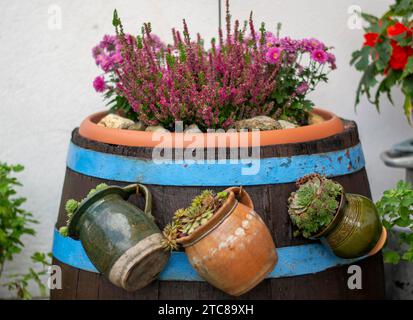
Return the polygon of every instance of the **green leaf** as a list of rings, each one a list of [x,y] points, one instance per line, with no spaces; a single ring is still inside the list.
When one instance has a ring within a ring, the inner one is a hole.
[[[400,260],[400,256],[396,251],[392,251],[388,250],[389,251],[384,251],[383,254],[384,261],[385,263],[394,264],[398,264]]]
[[[121,22],[118,15],[116,8],[113,13],[113,17],[112,24],[114,27],[119,27],[121,23]]]
[[[370,56],[371,48],[369,47],[364,47],[361,51],[361,55],[359,56],[359,60],[355,65],[356,69],[360,71],[362,71],[366,70],[369,65],[370,61]]]
[[[362,11],[361,16],[362,18],[371,24],[375,24],[378,23],[378,18],[370,14],[364,13]]]
[[[406,95],[404,105],[404,112],[409,124],[411,125],[411,119],[413,107],[412,100],[410,96]]]
[[[402,86],[402,90],[404,94],[408,96],[413,97],[413,75],[409,75],[409,76],[403,79]]]
[[[377,44],[375,48],[376,48],[378,56],[378,60],[376,62],[376,66],[378,71],[383,72],[387,67],[391,56],[392,50],[392,48],[389,41],[384,41],[382,42]]]
[[[413,262],[413,251],[408,251],[404,253],[402,257],[402,259],[406,261]]]

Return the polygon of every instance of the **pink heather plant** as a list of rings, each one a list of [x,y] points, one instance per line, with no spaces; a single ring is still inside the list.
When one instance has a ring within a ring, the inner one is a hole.
[[[111,99],[112,111],[120,110],[124,115],[134,120],[140,120],[149,125],[160,125],[174,131],[174,121],[183,121],[185,125],[196,124],[204,131],[209,128],[229,128],[238,120],[260,115],[266,115],[291,121],[300,125],[308,124],[308,112],[312,110],[313,103],[305,97],[313,91],[319,82],[327,82],[327,76],[330,71],[336,69],[335,58],[330,48],[315,38],[296,40],[286,37],[280,37],[266,31],[263,24],[257,33],[252,18],[241,26],[237,19],[232,26],[227,1],[226,34],[219,30],[218,40],[212,39],[210,49],[206,50],[203,45],[204,41],[199,34],[193,40],[190,36],[185,20],[182,34],[172,28],[173,44],[165,46],[160,39],[152,33],[150,24],[144,24],[141,35],[135,37],[125,34],[115,9],[113,22],[118,36],[105,36],[99,45],[93,49],[93,57],[104,73],[104,84],[101,76],[95,79],[94,86],[97,91],[104,91],[106,99]]]
[[[185,125],[196,124],[203,130],[210,128],[228,128],[237,120],[260,115],[266,115],[274,112],[270,97],[276,86],[275,78],[279,66],[266,63],[266,53],[263,46],[246,45],[245,38],[246,28],[240,29],[238,19],[232,29],[229,14],[227,16],[227,27],[225,40],[220,29],[219,34],[219,44],[212,40],[211,50],[206,51],[203,46],[203,40],[199,34],[194,42],[191,38],[185,20],[183,34],[172,29],[174,43],[161,54],[157,56],[149,24],[144,25],[144,34],[131,43],[127,43],[121,24],[115,11],[115,23],[123,49],[124,62],[116,70],[119,80],[117,87],[121,95],[126,97],[141,121],[149,125],[161,125],[172,130],[175,121],[183,121]],[[250,19],[249,28],[254,43],[261,35],[256,34],[252,19]]]
[[[116,89],[117,83],[119,80],[116,74],[115,70],[123,61],[122,53],[121,52],[122,46],[117,35],[105,35],[98,45],[95,46],[92,50],[92,55],[96,64],[102,70],[103,74],[96,77],[93,82],[93,86],[96,92],[104,93],[104,98],[109,101],[110,108],[112,112],[119,112],[123,115],[133,120],[138,120],[136,112],[131,107],[125,97],[117,94]],[[166,46],[156,35],[152,35],[154,42],[154,47],[157,52],[164,50]],[[134,41],[132,35],[124,35],[128,43]]]

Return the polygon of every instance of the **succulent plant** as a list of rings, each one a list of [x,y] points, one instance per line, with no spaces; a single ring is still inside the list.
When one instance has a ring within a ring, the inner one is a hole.
[[[179,225],[177,221],[172,221],[170,224],[166,225],[163,231],[164,238],[161,242],[163,247],[168,250],[178,250],[179,248],[177,241],[179,233]]]
[[[317,234],[331,222],[335,216],[339,207],[343,188],[340,184],[318,174],[312,174],[302,178],[296,182],[298,190],[292,193],[288,200],[289,206],[288,212],[293,223],[297,228],[295,235],[301,234],[307,238]]]
[[[87,195],[83,200],[79,201],[72,199],[67,200],[66,204],[65,205],[65,210],[67,214],[67,219],[66,226],[62,226],[59,230],[59,233],[64,236],[68,236],[68,226],[74,214],[79,207],[82,201],[83,201],[91,196],[97,192],[98,192],[105,189],[109,186],[108,185],[104,183],[100,183],[102,184],[99,184],[94,188],[89,191]]]
[[[163,241],[163,245],[166,250],[178,250],[180,246],[176,243],[178,238],[189,235],[195,231],[195,230],[209,221],[217,210],[221,207],[223,203],[228,197],[228,193],[224,191],[216,194],[210,190],[204,190],[201,194],[195,197],[192,201],[191,205],[187,208],[183,208],[176,211],[171,223],[166,226],[163,231],[165,238]]]

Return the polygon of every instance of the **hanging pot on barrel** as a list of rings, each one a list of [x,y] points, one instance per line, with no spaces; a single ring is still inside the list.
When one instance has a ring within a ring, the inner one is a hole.
[[[106,188],[85,199],[80,205],[71,219],[68,228],[69,236],[75,239],[80,239],[87,255],[96,268],[114,284],[128,291],[134,291],[147,285],[161,272],[168,260],[169,254],[163,250],[161,243],[163,237],[151,214],[152,201],[150,192],[146,187],[140,184],[135,184],[124,188],[112,186]],[[132,204],[126,201],[134,193],[141,194],[145,197],[145,207],[143,211]]]
[[[361,195],[346,193],[340,184],[316,173],[302,178],[297,183],[298,190],[292,193],[289,199],[289,213],[292,221],[303,236],[310,239],[320,239],[336,256],[347,259],[356,258],[368,255],[373,255],[381,250],[387,238],[387,233],[380,220],[376,207],[371,200]]]
[[[241,188],[235,187],[225,190],[228,194],[226,199],[220,207],[205,224],[201,225],[188,235],[177,239],[177,243],[183,246],[190,262],[202,278],[214,286],[231,295],[238,296],[250,290],[263,280],[268,273],[272,271],[277,261],[277,256],[275,246],[268,228],[259,216],[253,209],[253,203],[246,191]]]

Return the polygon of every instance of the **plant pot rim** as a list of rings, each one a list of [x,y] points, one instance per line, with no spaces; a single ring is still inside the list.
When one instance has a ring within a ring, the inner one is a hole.
[[[95,203],[104,197],[111,194],[116,194],[120,195],[123,199],[127,199],[130,195],[128,191],[121,187],[117,186],[110,186],[106,188],[97,192],[91,196],[83,200],[82,201],[77,209],[74,213],[72,217],[68,226],[69,236],[75,240],[79,239],[80,235],[79,236],[77,225],[82,215]]]
[[[324,109],[314,108],[313,112],[326,120],[324,122],[290,129],[259,131],[259,139],[253,139],[252,132],[205,133],[193,133],[189,134],[169,132],[167,133],[155,133],[151,132],[119,129],[109,128],[96,125],[108,112],[106,111],[95,113],[87,117],[81,124],[79,130],[80,135],[87,139],[110,144],[134,147],[155,147],[159,145],[163,136],[171,139],[172,145],[176,148],[188,147],[207,148],[215,147],[218,145],[215,140],[219,137],[220,139],[225,137],[227,144],[235,139],[240,147],[255,147],[273,145],[304,142],[321,139],[343,132],[344,128],[343,121],[334,114]],[[203,135],[203,139],[195,139],[201,135]]]
[[[178,238],[177,242],[183,246],[184,248],[192,245],[199,241],[210,233],[224,221],[228,216],[234,212],[234,210],[238,204],[238,201],[235,196],[235,192],[226,190],[229,194],[228,197],[225,201],[221,206],[205,224],[201,226],[196,229],[189,235],[184,237]]]

